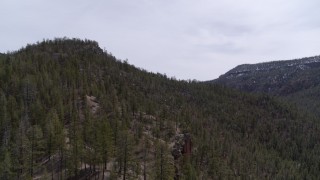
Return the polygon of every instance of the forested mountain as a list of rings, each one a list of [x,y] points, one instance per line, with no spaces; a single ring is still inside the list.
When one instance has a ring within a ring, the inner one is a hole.
[[[317,179],[320,175],[320,135],[319,122],[311,117],[300,113],[294,106],[265,95],[252,95],[236,91],[219,85],[190,81],[179,81],[161,74],[150,73],[115,58],[112,54],[102,50],[95,41],[63,38],[63,39],[48,40],[27,46],[15,52],[7,53],[0,57],[0,179],[164,179]]]
[[[272,95],[279,96],[296,104],[303,109],[320,117],[320,56],[314,56],[316,57],[311,57],[294,60],[269,62],[249,65],[249,64],[240,65],[231,70],[212,82],[221,84],[248,92],[253,92],[266,93]]]

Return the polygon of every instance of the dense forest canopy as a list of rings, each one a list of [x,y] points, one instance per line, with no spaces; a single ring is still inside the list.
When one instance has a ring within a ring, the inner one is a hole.
[[[192,81],[179,81],[158,73],[153,73],[137,68],[125,61],[118,60],[110,53],[101,49],[96,41],[64,38],[51,40],[46,40],[0,56],[0,179],[96,179],[236,179],[315,179],[320,176],[320,140],[319,121],[301,112],[294,106],[266,95],[251,95],[214,84]]]
[[[218,78],[210,82],[221,84],[243,91],[253,93],[265,93],[276,97],[297,105],[302,110],[314,115],[319,118],[320,116],[320,96],[319,92],[320,88],[320,56],[316,56],[312,57],[308,57],[292,60],[268,62],[255,64],[247,64],[239,65]]]

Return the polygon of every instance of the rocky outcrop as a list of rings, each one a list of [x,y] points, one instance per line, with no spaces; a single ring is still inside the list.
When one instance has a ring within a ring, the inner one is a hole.
[[[96,97],[92,96],[90,96],[86,95],[86,97],[87,103],[89,107],[92,114],[96,114],[97,112],[100,107],[99,103],[97,101]]]
[[[172,150],[172,154],[175,160],[180,158],[183,155],[190,156],[192,151],[192,146],[191,137],[189,133],[184,133],[186,134],[179,134],[175,136],[175,143]]]
[[[183,165],[181,160],[182,158],[180,157],[190,157],[192,153],[192,143],[191,136],[189,133],[186,133],[182,134],[177,134],[175,137],[175,141],[171,152],[173,157],[174,157],[175,171],[175,175],[174,179],[176,180],[180,179],[180,170]]]

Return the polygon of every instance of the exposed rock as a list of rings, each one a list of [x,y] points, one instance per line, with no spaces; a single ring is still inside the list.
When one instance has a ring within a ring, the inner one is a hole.
[[[183,154],[184,155],[190,156],[192,151],[192,146],[191,137],[189,133],[184,133],[186,134],[177,134],[175,137],[175,143],[172,149],[172,154],[175,160],[180,158]]]
[[[98,110],[100,108],[99,104],[96,99],[96,97],[92,96],[90,96],[86,95],[87,102],[90,108],[91,113],[95,114]]]
[[[192,144],[191,137],[189,133],[185,133],[183,134],[177,134],[175,137],[174,144],[172,148],[172,156],[174,157],[175,165],[175,178],[173,179],[180,179],[180,164],[179,162],[182,156],[186,156],[187,157],[191,155],[192,151]]]
[[[174,145],[172,149],[172,154],[175,160],[179,158],[180,157],[181,157],[184,144],[184,134],[179,134],[175,136],[175,141]]]

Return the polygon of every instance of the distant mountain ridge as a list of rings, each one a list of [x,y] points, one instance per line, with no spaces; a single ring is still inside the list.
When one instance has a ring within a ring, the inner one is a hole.
[[[315,57],[310,57],[293,60],[277,61],[254,64],[244,64],[236,67],[219,77],[218,79],[211,81],[212,82],[224,85],[247,92],[264,93],[283,97],[308,109],[313,112],[315,112],[320,116],[320,102],[320,56],[313,56]]]
[[[320,84],[320,79],[317,77],[315,72],[320,69],[320,56],[313,56],[315,57],[304,58],[295,60],[279,61],[270,62],[255,64],[246,64],[240,65],[222,75],[217,79],[212,81],[220,84],[224,84],[231,87],[250,92],[264,92],[279,95],[287,95],[298,91],[302,89],[308,88]]]
[[[235,68],[231,70],[227,73],[225,74],[232,73],[240,73],[252,71],[264,71],[277,69],[286,67],[289,68],[298,68],[303,70],[306,68],[310,67],[312,68],[314,64],[316,64],[320,62],[320,56],[313,56],[315,57],[311,57],[294,60],[276,61],[262,63],[254,64],[246,64],[240,65]]]

